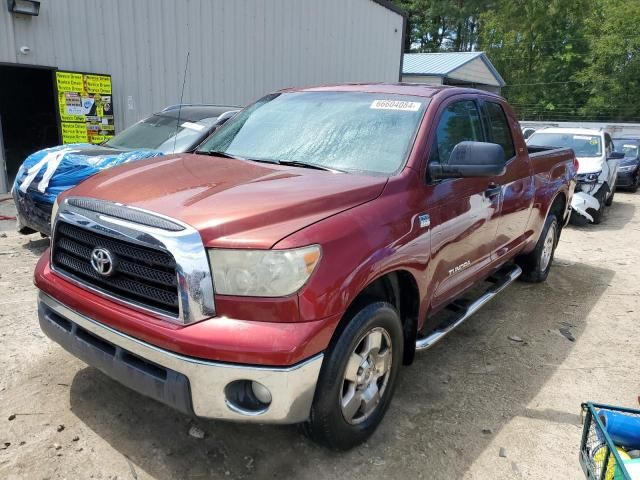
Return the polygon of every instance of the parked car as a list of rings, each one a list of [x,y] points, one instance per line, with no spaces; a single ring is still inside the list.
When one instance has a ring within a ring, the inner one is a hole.
[[[38,151],[27,157],[17,174],[12,191],[17,209],[17,229],[20,233],[29,234],[38,231],[46,235],[50,234],[51,209],[58,194],[76,185],[83,180],[107,168],[131,161],[161,156],[165,154],[192,151],[217,128],[237,112],[239,107],[212,105],[176,105],[167,108],[140,121],[100,145],[84,144],[63,145]]]
[[[610,206],[613,202],[618,165],[622,155],[614,150],[614,144],[609,134],[601,130],[578,128],[546,128],[535,131],[527,140],[527,144],[531,146],[560,147],[574,149],[579,163],[576,192],[572,202],[572,221],[577,224],[584,224],[590,222],[596,224],[600,223],[605,206]]]
[[[622,152],[624,156],[620,163],[617,176],[616,187],[627,189],[635,193],[640,185],[640,138],[623,138],[614,138],[613,141],[617,151]]]
[[[56,203],[51,248],[41,258],[35,270],[41,330],[67,350],[132,389],[191,415],[257,423],[300,423],[309,437],[334,449],[347,449],[362,442],[374,431],[391,403],[401,365],[412,363],[415,351],[431,347],[517,278],[539,283],[547,278],[561,231],[568,219],[577,165],[572,150],[541,148],[529,154],[514,114],[505,100],[487,92],[461,88],[395,84],[357,84],[286,90],[265,96],[232,118],[194,153],[140,161],[103,172],[61,195]],[[470,288],[486,285],[485,294],[472,298]]]
[[[525,140],[529,138],[536,130],[535,128],[531,127],[522,127],[521,129]]]

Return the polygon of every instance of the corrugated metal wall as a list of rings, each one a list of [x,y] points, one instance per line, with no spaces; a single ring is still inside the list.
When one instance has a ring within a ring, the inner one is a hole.
[[[350,81],[397,81],[400,69],[403,26],[402,16],[372,0],[41,0],[40,16],[34,17],[11,14],[4,3],[0,0],[0,63],[33,65],[112,75],[116,131],[120,131],[150,113],[180,101],[187,51],[190,55],[183,102],[188,103],[210,103],[243,105],[271,91],[286,87]],[[0,151],[0,176],[4,176],[4,161]],[[27,55],[19,53],[22,46],[31,48]]]
[[[400,69],[403,19],[400,15],[370,0],[42,0],[39,17],[31,17],[9,14],[5,3],[0,5],[0,62],[50,66],[61,69],[112,74],[116,127],[118,131],[151,112],[179,102],[187,51],[190,55],[183,101],[243,105],[271,91],[285,87],[348,81],[397,81]],[[28,55],[20,54],[19,49],[24,45],[32,48]]]

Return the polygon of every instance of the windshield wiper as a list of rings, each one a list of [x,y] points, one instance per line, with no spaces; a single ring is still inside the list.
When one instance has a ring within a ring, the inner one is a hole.
[[[300,161],[294,160],[291,161],[283,160],[276,162],[281,165],[298,167],[302,168],[306,168],[333,172],[348,173],[344,170],[328,167],[321,165],[313,163],[308,163]]]
[[[226,158],[243,160],[247,160],[246,158],[234,155],[232,155],[222,151],[210,150],[197,150],[195,153],[197,154],[213,156],[218,156]]]
[[[229,154],[223,151],[211,150],[198,150],[194,153],[198,154],[214,156],[220,156],[226,158],[236,159],[262,163],[266,163],[305,168],[334,172],[347,173],[345,170],[323,166],[318,164],[304,162],[296,160],[273,160],[249,158]]]

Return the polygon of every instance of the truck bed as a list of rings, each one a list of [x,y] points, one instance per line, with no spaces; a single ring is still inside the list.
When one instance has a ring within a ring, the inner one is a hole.
[[[561,148],[547,147],[531,145],[526,145],[531,162],[534,174],[550,173],[552,178],[554,177],[553,172],[556,168],[568,162],[573,162],[575,155],[572,149],[568,148]]]

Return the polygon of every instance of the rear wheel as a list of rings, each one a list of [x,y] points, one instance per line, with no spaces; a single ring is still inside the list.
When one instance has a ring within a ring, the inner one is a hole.
[[[522,268],[523,272],[520,278],[525,281],[537,283],[545,281],[551,268],[556,247],[559,239],[560,228],[556,215],[550,214],[546,220],[540,237],[534,250],[530,253],[517,258],[518,265]]]
[[[346,326],[326,352],[319,378],[309,421],[302,425],[304,433],[314,441],[336,450],[347,450],[365,441],[374,431],[381,421],[389,405],[395,389],[396,381],[403,355],[403,331],[398,313],[391,304],[384,302],[373,302],[358,311],[348,321]]]

